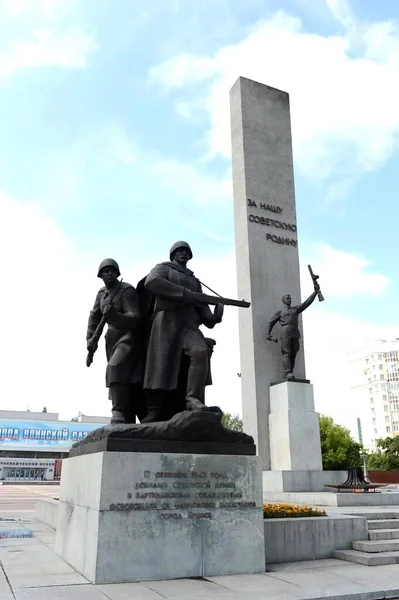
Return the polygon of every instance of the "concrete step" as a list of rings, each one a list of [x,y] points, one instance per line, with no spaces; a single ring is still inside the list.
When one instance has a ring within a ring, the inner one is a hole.
[[[393,518],[385,518],[383,519],[369,519],[368,522],[368,526],[369,530],[380,529],[391,529],[398,528],[399,530],[399,519]]]
[[[399,539],[399,529],[375,529],[377,530],[373,530],[369,531],[369,540],[376,541],[374,540],[378,540]]]
[[[346,515],[362,517],[368,520],[375,520],[394,519],[399,522],[399,510],[382,510],[378,511],[374,510],[370,507],[370,509],[364,506],[364,509],[356,511],[350,512],[349,511],[345,512]]]
[[[392,552],[387,552],[372,554],[366,552],[362,552],[354,550],[337,550],[333,552],[333,558],[344,560],[355,563],[368,566],[375,566],[393,564],[397,564],[399,561],[399,552],[396,551]]]
[[[353,541],[352,546],[353,550],[357,550],[362,552],[375,553],[381,553],[386,552],[399,551],[399,539],[387,539],[389,540],[375,541]]]

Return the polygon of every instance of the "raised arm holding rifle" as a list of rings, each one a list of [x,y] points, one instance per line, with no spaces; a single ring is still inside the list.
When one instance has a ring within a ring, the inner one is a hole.
[[[324,300],[317,280],[319,276],[314,275],[310,265],[308,266],[314,286],[314,292],[302,303],[295,306],[291,306],[291,297],[288,293],[282,297],[283,308],[276,312],[268,324],[266,335],[266,340],[276,342],[279,340],[272,338],[271,333],[275,325],[279,323],[281,327],[281,350],[283,361],[284,373],[285,379],[295,379],[293,372],[295,366],[296,356],[300,347],[299,343],[300,335],[298,324],[298,315],[308,308],[314,301],[317,295],[320,301]]]

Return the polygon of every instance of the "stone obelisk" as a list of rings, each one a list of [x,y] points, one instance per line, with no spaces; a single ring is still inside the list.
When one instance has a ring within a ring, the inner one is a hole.
[[[239,311],[239,325],[241,356],[241,374],[244,430],[253,436],[257,445],[263,470],[274,468],[270,463],[269,418],[270,406],[269,391],[271,383],[282,381],[283,369],[279,344],[266,341],[267,324],[274,312],[281,307],[282,295],[290,293],[293,304],[299,304],[301,300],[291,131],[289,97],[287,93],[245,78],[240,77],[230,91],[231,112],[232,152],[238,297],[248,299],[251,303],[251,309]],[[300,379],[305,379],[305,367],[302,336],[300,351],[297,356],[295,376]]]

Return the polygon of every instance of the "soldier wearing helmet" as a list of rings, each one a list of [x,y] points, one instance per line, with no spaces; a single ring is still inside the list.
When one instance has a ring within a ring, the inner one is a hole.
[[[185,405],[187,410],[205,410],[204,399],[205,386],[210,382],[210,352],[205,338],[199,328],[201,324],[211,329],[222,320],[223,306],[217,305],[213,313],[208,305],[196,305],[194,292],[202,292],[201,283],[187,267],[187,262],[194,256],[188,242],[180,241],[172,245],[170,252],[170,261],[157,264],[147,276],[144,283],[145,290],[155,296],[155,303],[148,343],[144,381],[143,386],[147,393],[147,415],[143,422],[159,421],[164,411],[162,404],[162,392],[167,399],[167,393],[178,389],[181,384],[181,374],[183,362],[187,363],[187,375],[185,379]]]
[[[133,286],[125,282],[118,281],[120,270],[118,264],[115,260],[109,258],[102,261],[98,270],[98,277],[103,280],[104,286],[99,290],[92,310],[89,317],[87,333],[87,349],[91,349],[93,335],[103,316],[109,326],[105,337],[106,347],[107,364],[106,373],[106,385],[109,389],[109,397],[112,403],[112,414],[111,423],[118,423],[135,422],[135,416],[143,418],[141,382],[142,384],[143,366],[140,351],[139,335],[140,317],[136,290]]]

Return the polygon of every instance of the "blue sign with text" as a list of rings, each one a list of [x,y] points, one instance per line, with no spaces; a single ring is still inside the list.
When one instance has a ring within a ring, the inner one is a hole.
[[[38,450],[46,451],[51,450],[64,452],[68,452],[74,442],[84,439],[88,433],[102,426],[97,424],[73,422],[51,421],[31,421],[13,420],[9,419],[7,420],[0,420],[0,450]]]

